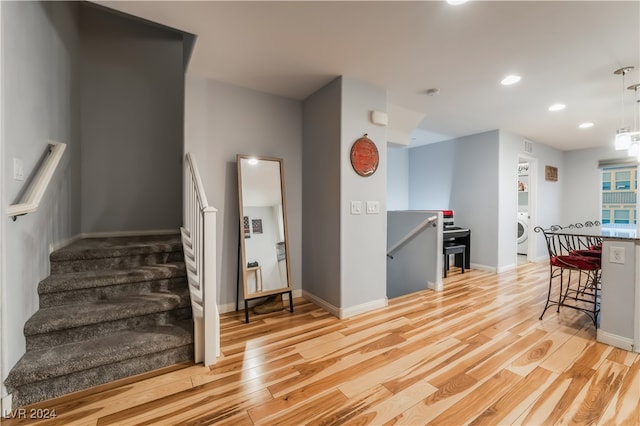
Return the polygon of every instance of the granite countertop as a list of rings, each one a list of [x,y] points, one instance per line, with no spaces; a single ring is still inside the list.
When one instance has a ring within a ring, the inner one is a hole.
[[[566,228],[555,231],[552,232],[556,234],[592,237],[601,237],[607,239],[634,240],[640,240],[639,234],[637,229],[637,225],[633,224],[606,224],[601,226],[574,228]]]

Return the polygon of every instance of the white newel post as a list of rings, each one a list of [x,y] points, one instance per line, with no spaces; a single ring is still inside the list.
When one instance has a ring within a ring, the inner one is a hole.
[[[217,358],[220,354],[220,326],[217,302],[216,241],[216,223],[217,209],[208,205],[206,197],[195,159],[187,152],[186,156],[185,219],[185,223],[181,231],[192,307],[194,326],[194,354],[196,363],[203,362],[205,366],[215,364]]]
[[[220,356],[219,314],[217,305],[216,266],[216,218],[217,210],[212,207],[207,207],[203,209],[204,225],[204,239],[203,268],[204,286],[203,290],[204,306],[204,361],[205,365],[210,365],[215,363],[218,356]]]

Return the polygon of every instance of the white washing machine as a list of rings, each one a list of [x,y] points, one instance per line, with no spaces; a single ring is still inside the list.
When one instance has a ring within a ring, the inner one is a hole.
[[[529,216],[527,212],[518,212],[517,219],[517,253],[526,255],[528,246],[529,226]]]

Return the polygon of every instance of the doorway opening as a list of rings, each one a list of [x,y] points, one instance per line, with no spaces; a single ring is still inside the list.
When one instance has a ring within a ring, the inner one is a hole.
[[[535,260],[535,249],[534,244],[535,240],[532,235],[533,227],[533,219],[535,211],[536,163],[535,159],[529,157],[519,156],[517,168],[517,222],[516,247],[517,265]]]

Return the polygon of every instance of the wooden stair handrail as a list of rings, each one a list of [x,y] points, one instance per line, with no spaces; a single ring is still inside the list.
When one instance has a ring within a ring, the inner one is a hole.
[[[392,253],[394,252],[413,238],[425,228],[430,225],[435,226],[435,222],[437,222],[437,216],[431,216],[419,224],[414,228],[406,235],[392,247],[387,251],[387,257],[393,259]]]
[[[19,203],[11,205],[7,209],[7,215],[15,221],[17,217],[34,212],[38,209],[40,203],[66,148],[66,144],[49,140],[48,147],[48,152],[26,190]]]

